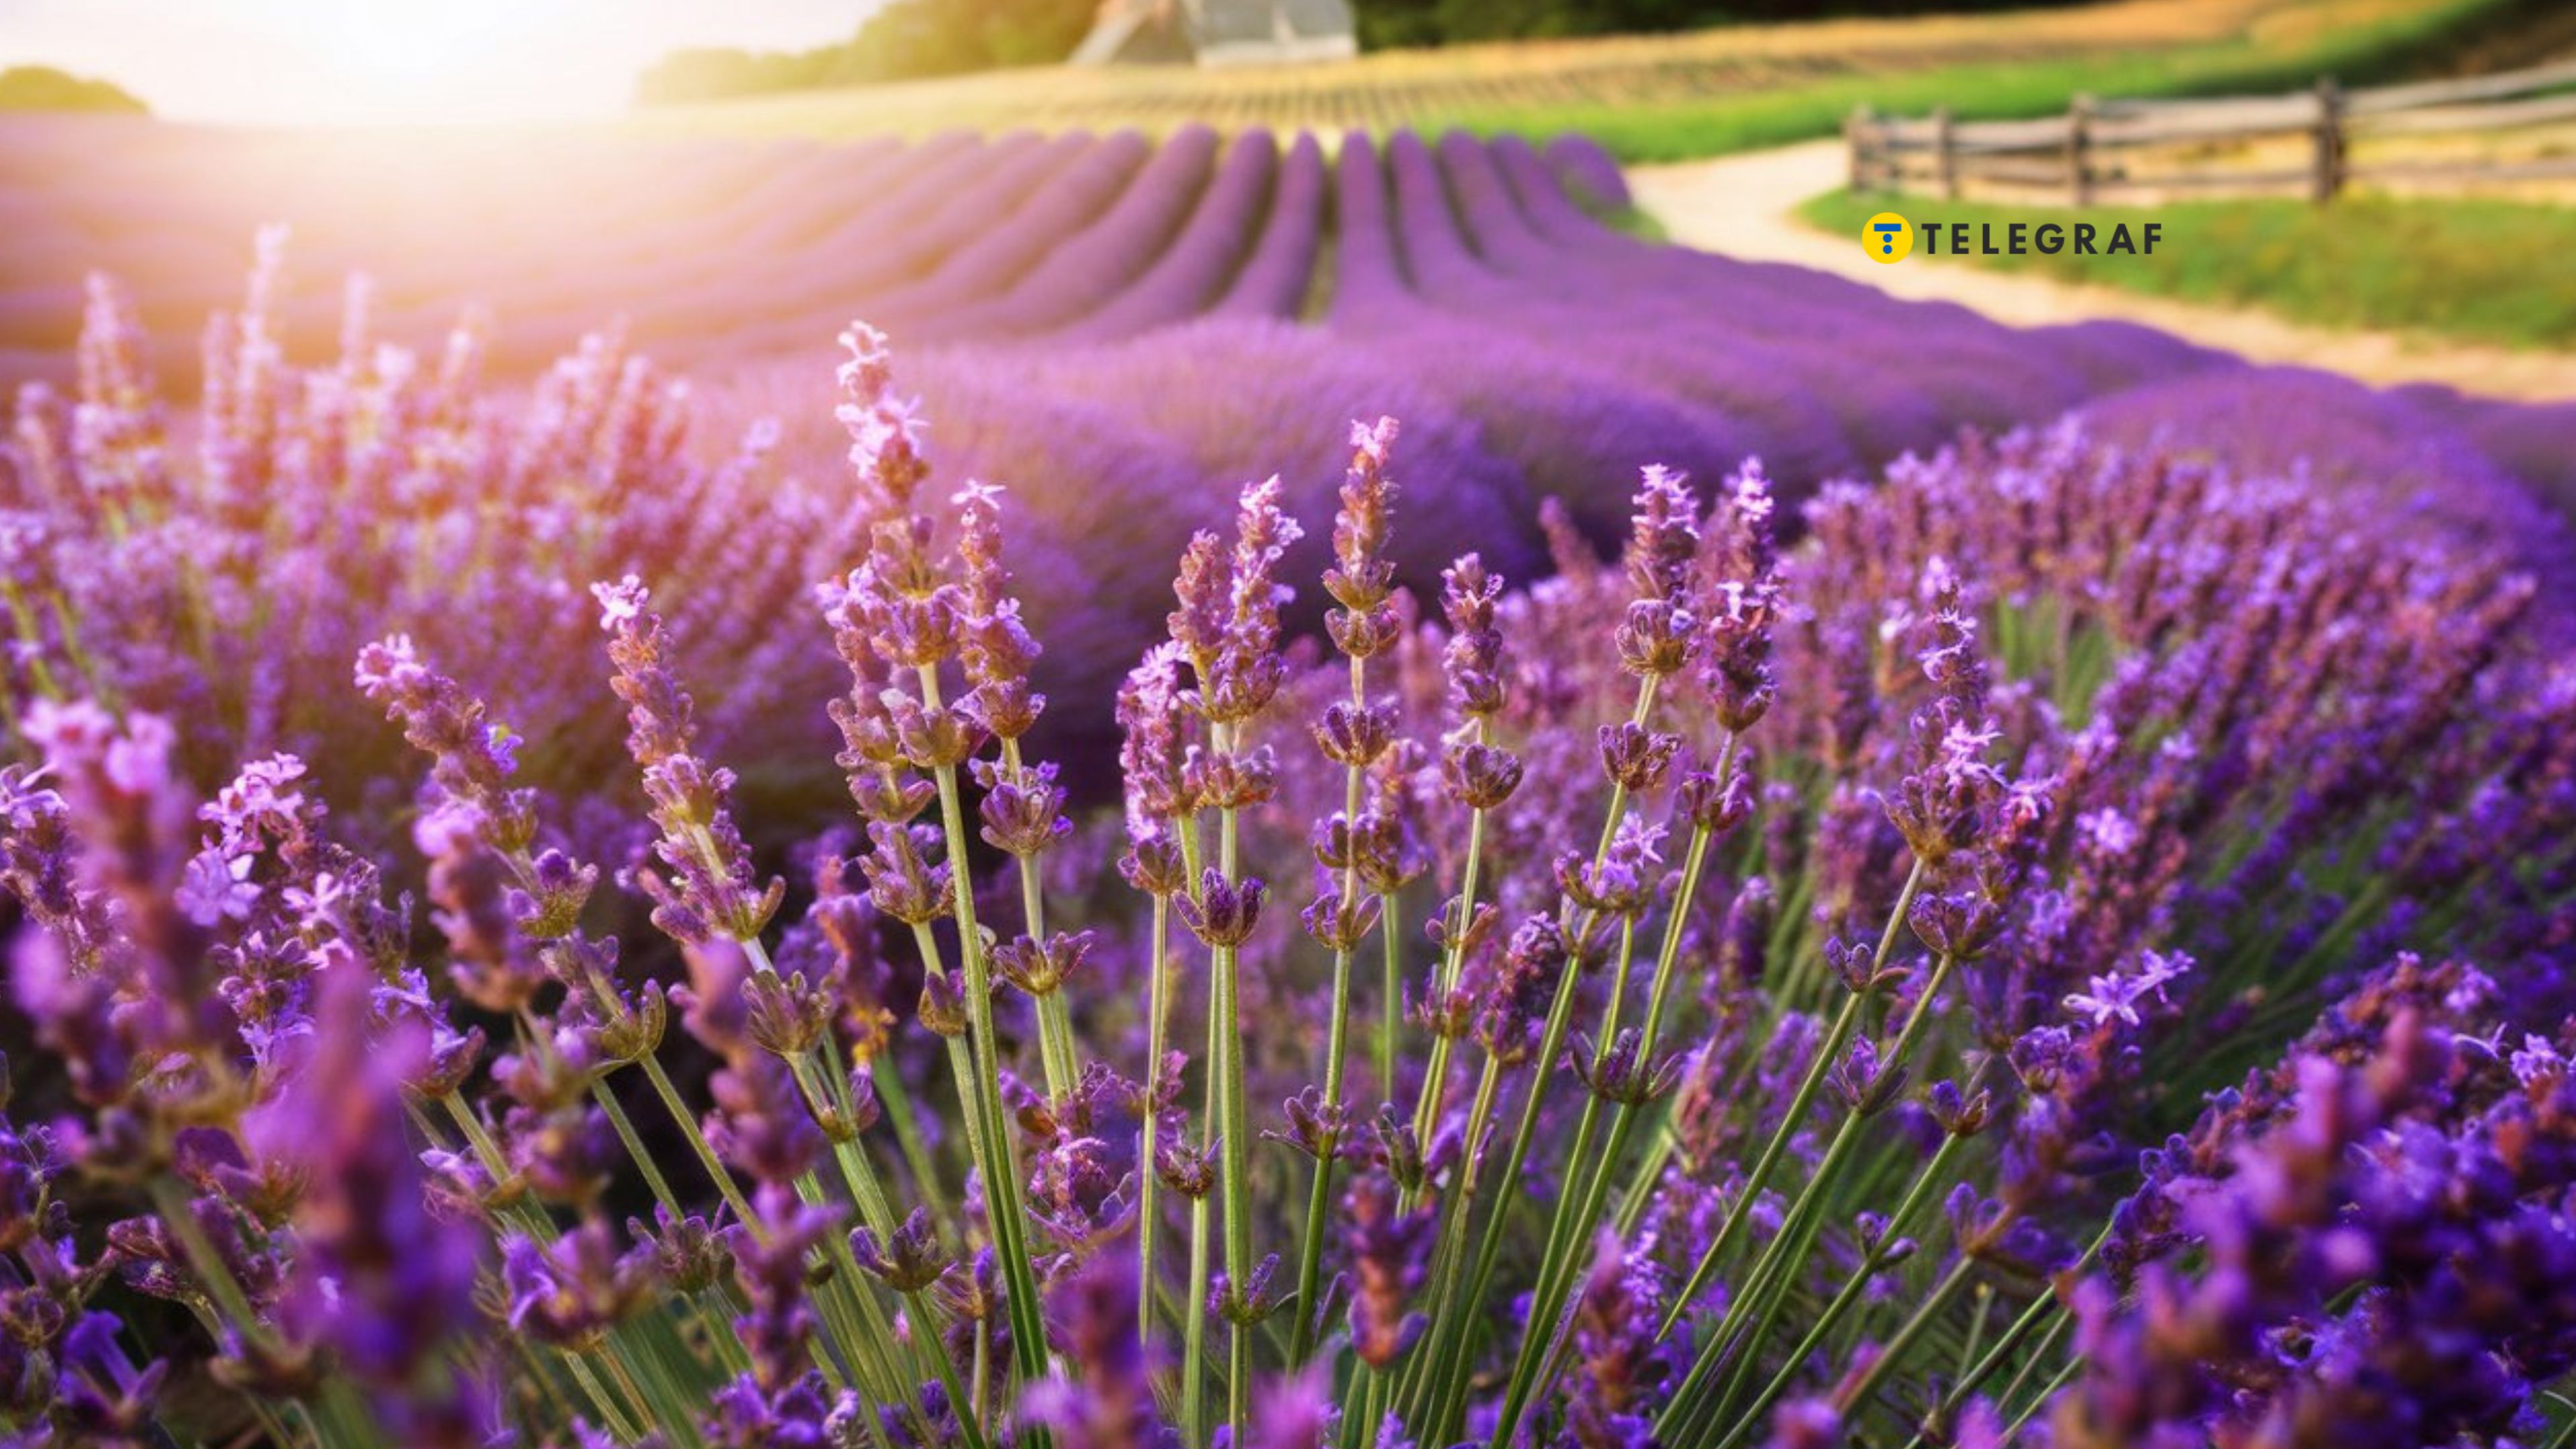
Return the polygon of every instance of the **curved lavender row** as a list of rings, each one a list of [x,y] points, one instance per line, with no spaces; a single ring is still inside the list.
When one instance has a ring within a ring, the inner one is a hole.
[[[930,255],[911,227],[890,227],[889,218],[902,216],[921,226],[938,215],[938,205],[957,193],[959,178],[998,172],[1039,144],[1034,135],[1014,134],[988,142],[960,133],[948,133],[874,159],[833,151],[839,159],[824,173],[801,183],[837,201],[781,237],[752,221],[756,239],[744,246],[727,245],[723,232],[738,221],[718,212],[683,240],[650,239],[658,259],[653,274],[667,290],[644,290],[654,305],[638,310],[631,292],[626,307],[637,312],[638,332],[682,342],[728,324],[782,319],[798,312],[794,297],[743,285],[742,258],[755,255],[819,288],[847,285],[872,286],[886,273],[900,274],[911,258]],[[612,269],[592,282],[595,289],[612,294],[625,285],[623,270]]]
[[[1775,263],[1751,263],[1681,248],[1654,245],[1614,231],[1572,203],[1542,159],[1525,141],[1507,135],[1491,143],[1510,188],[1537,229],[1580,266],[1579,274],[1611,295],[1645,306],[1674,289],[1720,292],[1728,308],[1725,320],[1730,327],[1762,337],[1797,337],[1842,320],[1846,314],[1967,318],[1953,309],[1897,301],[1863,284],[1829,274]],[[1980,321],[1974,325],[1998,335],[2011,335],[2010,329]],[[1686,326],[1703,314],[1682,310],[1675,319]]]
[[[1437,155],[1441,176],[1479,253],[1494,269],[1515,277],[1543,281],[1560,260],[1557,246],[1541,231],[1513,193],[1496,158],[1496,147],[1455,129],[1439,138]]]
[[[1090,312],[1130,283],[1157,261],[1200,201],[1218,150],[1217,132],[1205,126],[1189,126],[1162,140],[1110,207],[1077,232],[1065,237],[1004,292],[956,307],[938,319],[939,335],[950,340],[1040,332]]]
[[[96,157],[97,184],[84,188],[80,168],[44,169],[41,180],[63,210],[103,233],[89,264],[108,254],[113,271],[132,268],[146,318],[173,340],[161,350],[174,376],[192,368],[186,340],[227,273],[238,275],[255,220],[312,215],[347,223],[311,228],[302,249],[302,281],[279,306],[283,332],[301,349],[327,347],[336,329],[339,271],[361,265],[377,276],[377,327],[414,343],[432,342],[477,297],[501,302],[505,330],[493,341],[529,362],[532,347],[555,349],[637,300],[696,296],[728,283],[739,293],[740,268],[715,241],[729,225],[738,244],[784,249],[806,234],[845,222],[866,193],[849,189],[869,176],[962,143],[956,136],[922,148],[702,145],[635,151],[539,146],[461,178],[448,178],[454,157],[422,164],[421,196],[399,193],[380,209],[339,202],[328,188],[338,152],[314,142],[312,158],[279,142],[238,141],[226,149],[184,131]],[[581,256],[563,245],[563,227],[537,232],[530,219],[578,208],[591,244]],[[160,154],[182,162],[208,152],[227,166],[163,181]],[[514,188],[511,180],[569,149],[561,174]],[[458,204],[437,212],[424,199],[444,195],[442,178],[460,180]],[[727,200],[761,205],[759,213],[727,215]],[[75,282],[81,268],[66,261],[56,269]],[[513,195],[521,201],[515,227],[505,210]],[[745,189],[765,176],[776,185]]]
[[[1620,211],[1633,207],[1633,199],[1618,162],[1598,142],[1578,133],[1568,133],[1552,138],[1541,153],[1566,190],[1597,211]]]
[[[2110,394],[2085,408],[2091,427],[2108,439],[2185,454],[2214,449],[2193,439],[2220,441],[2234,466],[2272,472],[2303,472],[2371,512],[2467,541],[2510,565],[2552,577],[2563,576],[2576,549],[2563,502],[2525,485],[2478,447],[2471,435],[2441,421],[2436,413],[2401,393],[2374,391],[2341,376],[2302,369],[2266,367],[2187,377]],[[2564,410],[2512,408],[2503,416],[2563,423]]]
[[[1825,401],[1793,372],[1737,338],[1716,347],[1699,347],[1668,296],[1653,308],[1578,266],[1534,287],[1508,281],[1484,264],[1460,232],[1441,176],[1418,138],[1398,137],[1375,187],[1355,175],[1345,182],[1343,197],[1392,194],[1392,220],[1412,267],[1412,310],[1366,309],[1341,324],[1344,329],[1425,360],[1444,354],[1467,360],[1458,390],[1483,411],[1535,423],[1527,414],[1553,396],[1550,374],[1594,377],[1567,397],[1577,412],[1615,417],[1622,410],[1611,395],[1589,403],[1583,393],[1636,392],[1643,406],[1630,422],[1652,417],[1659,398],[1675,397],[1700,410],[1708,424],[1677,436],[1658,431],[1638,436],[1636,445],[1675,458],[1704,459],[1707,442],[1760,454],[1785,477],[1809,486],[1856,464]],[[1599,455],[1577,450],[1535,481],[1546,491],[1566,494],[1587,526],[1614,532],[1621,501],[1592,487]],[[1597,440],[1600,430],[1582,423],[1565,430],[1570,439]],[[1551,432],[1542,424],[1527,430],[1541,440]]]
[[[1441,175],[1420,135],[1407,131],[1390,138],[1384,152],[1385,187],[1392,199],[1391,222],[1402,246],[1416,290],[1426,298],[1474,307],[1488,300],[1507,303],[1525,295],[1488,267],[1461,232]]]
[[[1687,467],[1724,467],[1726,459],[1759,452],[1802,478],[1821,478],[1851,461],[1835,444],[1812,441],[1831,431],[1821,408],[1745,368],[1665,347],[1659,339],[1601,329],[1601,319],[1516,294],[1480,262],[1457,231],[1429,157],[1417,138],[1401,135],[1389,143],[1383,165],[1364,136],[1346,143],[1335,174],[1339,224],[1332,326],[1353,345],[1437,383],[1457,409],[1481,422],[1493,445],[1522,463],[1535,493],[1564,497],[1584,526],[1606,536],[1621,505],[1596,482],[1654,460]]]
[[[1456,407],[1481,421],[1494,446],[1522,463],[1535,493],[1565,497],[1583,523],[1608,528],[1619,506],[1595,484],[1656,460],[1688,468],[1724,468],[1729,458],[1764,452],[1793,467],[1816,462],[1778,421],[1707,390],[1712,365],[1697,356],[1622,365],[1621,343],[1600,333],[1600,318],[1556,305],[1555,297],[1515,293],[1471,252],[1450,218],[1439,180],[1418,140],[1400,136],[1390,143],[1384,168],[1360,147],[1346,148],[1337,180],[1345,213],[1336,292],[1336,328],[1370,353],[1437,381]],[[1410,266],[1412,285],[1398,290],[1392,275],[1399,256]]]
[[[1326,322],[1336,329],[1361,330],[1383,322],[1418,319],[1422,309],[1408,275],[1403,246],[1394,229],[1384,176],[1378,161],[1376,141],[1365,132],[1354,132],[1344,135],[1333,169],[1334,240],[1332,290]]]
[[[548,278],[518,277],[515,285],[543,299],[494,321],[492,365],[515,372],[528,370],[606,317],[623,317],[632,340],[675,358],[688,354],[694,341],[768,318],[789,318],[804,310],[795,298],[747,294],[740,281],[740,256],[763,255],[816,289],[834,287],[860,266],[852,242],[879,234],[906,196],[936,195],[943,169],[975,159],[976,146],[964,136],[952,134],[920,145],[832,148],[819,175],[799,165],[777,179],[796,183],[799,200],[769,216],[753,210],[749,237],[727,240],[720,211],[693,229],[649,228],[619,264]],[[450,294],[433,294],[406,313],[391,310],[382,325],[393,336],[435,335]],[[758,205],[747,196],[737,206]]]
[[[2567,446],[2567,438],[2576,435],[2576,399],[2557,403],[2515,404],[2464,396],[2449,388],[2428,385],[2397,390],[2408,401],[2457,428],[2487,456],[2525,482],[2563,514],[2576,518],[2576,450]]]
[[[1706,472],[1747,456],[1778,457],[1802,479],[1827,477],[1850,461],[1831,437],[1830,421],[1820,408],[1803,421],[1806,431],[1743,406],[1741,392],[1723,392],[1657,376],[1667,354],[1627,355],[1612,347],[1559,348],[1518,333],[1443,321],[1389,332],[1371,341],[1364,353],[1382,365],[1434,380],[1450,408],[1480,423],[1486,446],[1520,467],[1531,495],[1563,502],[1575,527],[1597,542],[1614,536],[1620,527],[1621,491],[1605,482],[1654,463]]]
[[[2469,410],[2466,424],[2470,438],[2492,459],[2504,465],[2550,500],[2564,516],[2576,518],[2576,452],[2566,441],[2576,434],[2576,401],[2522,405],[2490,403]]]
[[[2042,340],[2087,388],[2098,394],[2156,379],[2227,369],[2237,365],[2237,358],[2139,324],[2113,320],[2093,320],[2031,329],[2026,335]]]
[[[1206,313],[1238,273],[1238,265],[1263,234],[1261,227],[1282,165],[1276,140],[1268,131],[1254,130],[1236,136],[1179,234],[1145,271],[1103,306],[1053,332],[1052,341],[1070,346],[1122,338]]]
[[[967,217],[957,230],[918,224],[981,183],[1031,143],[1023,136],[986,153],[953,133],[910,148],[878,143],[839,147],[665,146],[605,152],[606,161],[568,166],[545,187],[515,183],[532,161],[503,155],[498,173],[475,181],[538,214],[596,201],[584,224],[601,232],[581,255],[562,246],[563,226],[540,234],[523,225],[476,232],[477,210],[354,249],[327,225],[303,246],[305,283],[328,277],[344,256],[390,274],[378,291],[378,325],[385,333],[423,344],[446,330],[463,295],[495,300],[502,327],[492,340],[501,362],[525,367],[535,349],[560,347],[583,327],[625,310],[664,351],[695,351],[721,323],[810,320],[822,296],[834,297],[828,308],[910,278],[918,262],[953,251],[978,227],[998,223],[1008,206]],[[183,340],[208,300],[208,280],[238,269],[248,229],[205,223],[203,210],[231,208],[253,216],[261,195],[286,215],[316,205],[302,165],[245,153],[238,166],[250,171],[238,200],[148,184],[161,164],[104,168],[122,208],[84,200],[72,167],[45,176],[71,211],[104,214],[128,262],[139,262],[147,318]],[[305,349],[327,345],[336,316],[337,288],[299,285],[279,307],[285,333]],[[884,227],[881,208],[905,197],[922,210],[911,228]],[[1014,206],[1040,174],[1024,169],[993,188]],[[188,367],[183,343],[164,348],[175,375]],[[206,146],[163,142],[142,149],[192,155]],[[67,249],[54,268],[74,282],[80,274]],[[768,268],[745,270],[745,248],[761,252]],[[131,218],[164,214],[168,225],[129,224]],[[923,186],[927,174],[951,162],[952,174]]]
[[[1417,409],[1426,486],[1420,498],[1424,535],[1404,548],[1407,563],[1429,569],[1445,540],[1469,535],[1492,540],[1498,560],[1534,562],[1537,544],[1528,527],[1536,499],[1516,459],[1494,448],[1464,394],[1420,372],[1307,327],[1266,319],[1208,319],[1111,347],[1039,360],[1030,385],[1052,395],[1082,397],[1137,420],[1146,432],[1179,446],[1198,467],[1202,496],[1217,496],[1250,478],[1277,472],[1290,503],[1311,516],[1321,510],[1343,449],[1333,419],[1366,407],[1365,398],[1382,393],[1400,396]],[[1324,430],[1283,436],[1264,420],[1274,417]],[[1312,562],[1324,551],[1320,537],[1291,550],[1290,557]],[[1168,517],[1158,523],[1167,538],[1186,539],[1182,519]],[[1214,394],[1188,379],[1224,378]]]
[[[959,178],[995,171],[1038,144],[1036,137],[1018,133],[986,142],[963,132],[950,132],[876,156],[853,154],[854,148],[826,148],[821,174],[809,175],[802,166],[759,189],[765,195],[787,184],[835,200],[810,211],[811,201],[784,212],[795,221],[773,231],[758,195],[745,197],[680,228],[657,228],[646,239],[654,259],[639,278],[622,267],[608,269],[589,283],[601,304],[632,315],[635,334],[665,347],[764,320],[785,320],[806,311],[796,298],[743,285],[744,257],[762,257],[762,266],[802,278],[807,289],[877,288],[916,258],[930,255],[918,232],[959,189]],[[581,324],[577,309],[559,304],[547,308],[555,320]],[[892,217],[905,217],[907,226],[890,226]]]
[[[1753,263],[1645,243],[1610,230],[1571,204],[1535,152],[1512,137],[1493,143],[1508,185],[1529,220],[1571,266],[1560,286],[1587,304],[1634,314],[1664,313],[1669,327],[1699,334],[1795,343],[1830,334],[1855,322],[1902,319],[1930,341],[1947,335],[2014,338],[2014,331],[1947,305],[1907,303],[1843,278],[1777,264]],[[1672,305],[1682,298],[1701,305]]]
[[[918,210],[916,219],[891,231],[865,230],[840,239],[841,263],[852,270],[833,293],[844,311],[847,300],[925,284],[944,265],[1009,225],[1010,217],[1053,177],[1062,175],[1095,145],[1090,137],[1072,134],[1043,138],[1024,132],[1005,137],[926,173],[891,202]],[[810,338],[816,299],[800,286],[775,295],[757,323],[727,326],[696,344],[704,350],[722,356],[765,357]]]
[[[1211,317],[1259,317],[1296,318],[1302,315],[1310,290],[1329,204],[1330,179],[1318,139],[1311,133],[1301,133],[1284,151],[1269,211],[1252,251],[1225,294],[1208,309]]]
[[[660,148],[641,155],[560,141],[487,156],[493,165],[456,178],[450,172],[487,158],[482,150],[412,164],[393,156],[392,177],[417,175],[420,192],[371,198],[383,207],[363,241],[322,226],[306,243],[307,262],[331,280],[351,266],[387,274],[389,302],[408,301],[415,286],[451,307],[461,298],[509,295],[514,282],[595,276],[600,257],[620,257],[633,243],[699,217],[698,197],[719,194],[738,173],[803,172],[806,180],[763,196],[770,211],[736,215],[737,226],[758,234],[779,225],[818,225],[847,203],[828,183],[832,172],[888,148],[749,147]],[[89,263],[128,274],[147,289],[177,282],[200,304],[238,268],[237,250],[260,222],[316,213],[328,218],[337,154],[317,142],[299,150],[282,141],[243,140],[230,146],[182,131],[161,140],[105,150],[82,167],[47,168],[43,185],[97,234]],[[493,214],[516,203],[539,215],[587,218],[597,230],[595,254],[585,259],[539,231],[492,225]],[[190,239],[217,250],[220,262],[158,272],[130,266],[134,244],[164,246]],[[433,204],[451,181],[463,181],[458,205],[442,210]],[[165,174],[206,151],[204,175]]]
[[[1085,143],[1055,174],[1044,179],[1009,210],[1006,222],[967,243],[922,280],[885,292],[871,302],[871,311],[893,326],[929,330],[953,312],[1015,282],[1040,263],[1061,239],[1074,233],[1111,208],[1153,153],[1153,146],[1138,132],[1122,132]]]
[[[1506,137],[1491,148],[1525,228],[1558,250],[1552,291],[1601,316],[1633,316],[1658,336],[1718,355],[1757,353],[1833,407],[1859,458],[1877,460],[1934,443],[1962,421],[1992,426],[2049,414],[2084,399],[2092,376],[2116,383],[2219,364],[2220,359],[2152,334],[2139,334],[2140,346],[2114,350],[2118,331],[2018,333],[1950,305],[1901,303],[1854,283],[1779,266],[1757,266],[1642,244],[1610,231],[1570,204],[1527,144]],[[1452,165],[1459,193],[1506,236],[1497,188],[1471,176],[1463,161]],[[1531,255],[1533,239],[1522,235],[1505,245]]]
[[[1589,231],[1552,244],[1518,205],[1487,147],[1455,133],[1442,141],[1437,162],[1419,143],[1389,150],[1406,237],[1425,239],[1423,288],[1458,310],[1539,337],[1565,338],[1567,350],[1616,368],[1634,384],[1698,396],[1734,417],[1758,419],[1768,434],[1736,425],[1736,440],[1769,458],[1779,475],[1803,484],[1940,441],[1965,413],[1940,409],[1922,388],[1889,368],[1853,365],[1869,344],[1837,337],[1856,317],[1755,338],[1742,335],[1748,292],[1739,276],[1724,288],[1640,286],[1622,259],[1626,250]],[[1910,344],[1938,358],[1941,350],[1927,330]],[[2028,416],[2021,406],[2006,406],[2005,418]]]
[[[1625,285],[1621,266],[1603,266],[1596,232],[1560,232],[1564,240],[1551,240],[1519,202],[1496,159],[1499,148],[1452,130],[1440,143],[1440,170],[1483,265],[1507,274],[1525,299],[1566,309],[1552,325],[1576,336],[1609,324],[1702,336],[1715,357],[1748,345],[1734,334],[1734,313],[1721,301]],[[1918,387],[1884,366],[1856,365],[1848,343],[1818,343],[1810,338],[1769,339],[1766,346],[1783,366],[1795,366],[1836,414],[1858,460],[1880,463],[1906,449],[1938,442],[1954,422]],[[1763,451],[1758,434],[1736,425],[1727,436],[1740,451]],[[1784,475],[1798,467],[1798,459],[1785,453],[1776,460]],[[1654,379],[1638,379],[1635,387],[1654,387]],[[1699,456],[1694,448],[1671,456]]]

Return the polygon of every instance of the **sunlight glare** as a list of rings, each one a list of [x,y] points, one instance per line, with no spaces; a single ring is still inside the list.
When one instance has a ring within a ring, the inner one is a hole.
[[[600,7],[522,0],[442,0],[438,3],[350,3],[346,0],[250,0],[242,20],[293,46],[297,61],[290,82],[295,92],[268,98],[280,112],[347,121],[520,120],[554,112],[544,72],[583,47],[586,26],[609,18]]]

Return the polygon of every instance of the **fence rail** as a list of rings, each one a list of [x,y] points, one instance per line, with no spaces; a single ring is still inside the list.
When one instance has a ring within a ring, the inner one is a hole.
[[[2195,100],[2075,98],[2065,115],[2026,120],[1960,122],[1945,108],[1918,118],[1886,117],[1862,106],[1846,123],[1851,187],[1857,191],[1924,192],[1954,199],[1967,187],[1985,185],[2058,192],[2079,205],[2141,192],[2289,192],[2327,203],[2356,183],[2505,184],[2576,176],[2576,59],[2504,74],[2345,91],[2330,77],[2291,94]],[[2520,156],[2427,154],[2423,147],[2446,144],[2434,138],[2532,142]],[[2546,136],[2549,127],[2571,127],[2567,136]]]

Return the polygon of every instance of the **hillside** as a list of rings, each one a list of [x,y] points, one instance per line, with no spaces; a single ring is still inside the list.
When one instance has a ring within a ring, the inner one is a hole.
[[[2054,110],[2076,89],[2126,94],[2247,87],[2332,69],[2354,74],[2388,68],[2431,41],[2515,6],[2514,0],[2116,0],[2076,9],[1744,25],[1672,35],[1589,38],[1379,51],[1334,64],[1231,69],[1046,67],[645,110],[627,123],[645,131],[789,136],[921,135],[958,126],[987,130],[1133,127],[1158,134],[1195,121],[1230,129],[1465,127],[1485,131],[1587,130],[1629,160],[1704,155],[1829,132],[1859,102],[1902,109],[1963,100],[1979,115]]]

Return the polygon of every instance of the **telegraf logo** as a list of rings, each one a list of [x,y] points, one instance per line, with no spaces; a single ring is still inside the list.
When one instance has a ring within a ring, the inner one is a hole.
[[[1910,253],[1913,243],[1913,229],[1904,217],[1892,212],[1882,212],[1870,218],[1864,234],[1870,256],[1876,261],[1890,263],[1901,260]]]
[[[1898,213],[1884,212],[1872,216],[1862,229],[1865,252],[1875,261],[1889,265],[1910,255],[1919,240],[1926,255],[2019,255],[2070,252],[2075,255],[2152,255],[2161,241],[2162,223],[2100,225],[2088,222],[1947,223],[1929,220],[1917,226]]]

